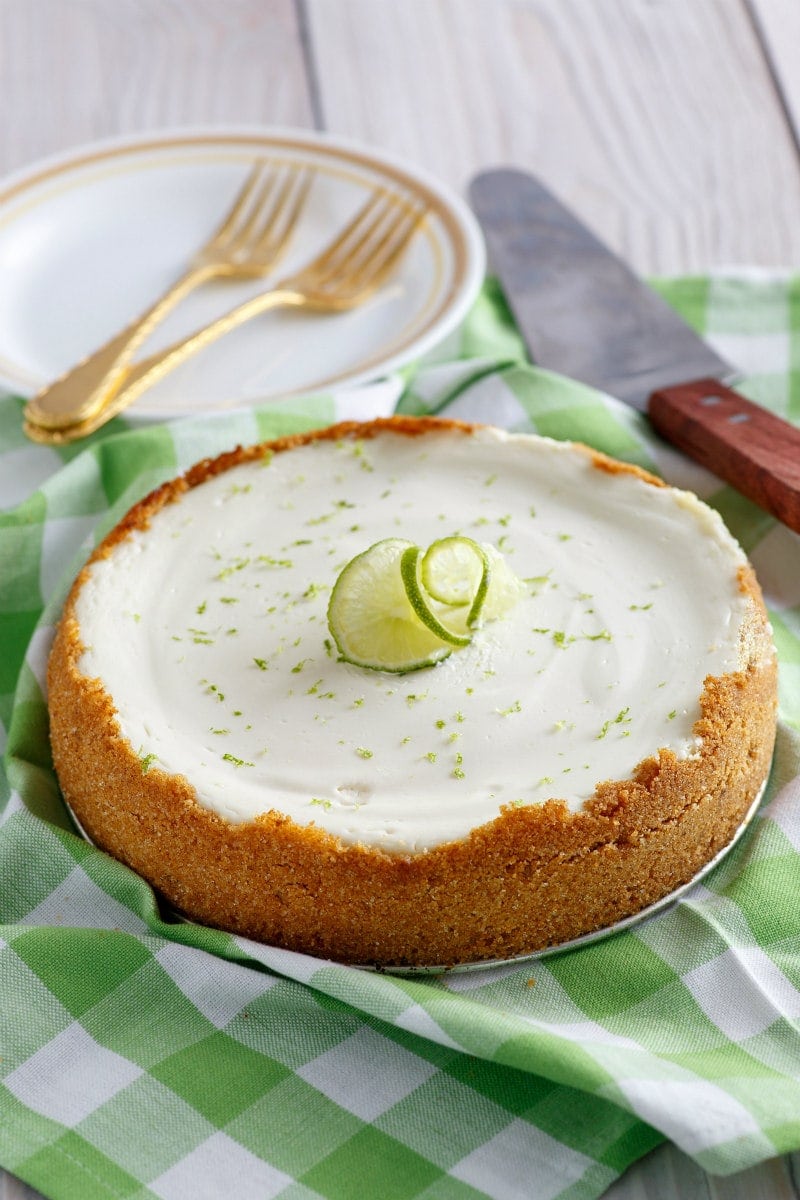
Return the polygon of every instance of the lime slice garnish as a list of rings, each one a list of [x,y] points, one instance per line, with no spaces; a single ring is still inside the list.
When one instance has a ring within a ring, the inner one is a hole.
[[[383,671],[401,673],[435,665],[456,649],[470,645],[475,629],[485,620],[493,620],[507,612],[520,597],[523,587],[494,547],[457,534],[435,541],[424,554],[418,545],[400,537],[381,540],[351,560],[342,570],[334,586],[328,608],[328,625],[342,659],[355,665]]]
[[[400,563],[406,550],[419,549],[406,539],[388,538],[375,544],[351,560],[343,569],[334,585],[328,608],[328,625],[342,659],[357,666],[397,673],[402,673],[434,665],[451,653],[452,643],[445,642],[420,620],[409,601]]]
[[[472,636],[467,627],[460,632],[455,624],[446,623],[448,612],[454,615],[454,606],[444,603],[437,606],[438,612],[434,610],[434,602],[421,582],[421,568],[422,552],[420,547],[412,544],[403,551],[401,558],[401,574],[408,603],[419,621],[432,633],[444,643],[457,647],[463,647],[470,643]]]
[[[470,538],[458,534],[433,541],[422,558],[420,574],[423,587],[433,599],[445,605],[465,609],[464,629],[471,629],[477,624],[484,606],[490,582],[490,561],[485,548]],[[447,617],[447,624],[456,629],[460,628],[456,614]]]
[[[422,583],[429,595],[434,599],[448,605],[459,605],[471,603],[479,587],[486,568],[486,556],[481,546],[472,539],[461,535],[452,535],[435,541],[428,547],[422,559],[421,570]]]
[[[510,568],[502,554],[491,543],[483,543],[482,547],[488,559],[488,586],[482,608],[473,623],[495,620],[511,610],[524,593],[524,587],[519,579]]]

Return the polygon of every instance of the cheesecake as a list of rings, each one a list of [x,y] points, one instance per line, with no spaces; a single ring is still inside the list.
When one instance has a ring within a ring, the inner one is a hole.
[[[143,876],[167,903],[192,920],[262,941],[343,962],[381,966],[448,965],[513,958],[567,942],[639,912],[689,880],[731,840],[760,792],[769,770],[776,720],[776,659],[765,607],[753,569],[717,514],[693,495],[578,444],[429,418],[394,418],[334,427],[234,451],[197,465],[139,502],[97,547],[69,593],[50,656],[48,686],[53,758],[64,797],[90,840]],[[388,671],[344,660],[327,624],[329,599],[346,563],[383,539],[400,538],[423,547],[454,536],[486,545],[518,581],[516,602],[459,646],[421,669]]]

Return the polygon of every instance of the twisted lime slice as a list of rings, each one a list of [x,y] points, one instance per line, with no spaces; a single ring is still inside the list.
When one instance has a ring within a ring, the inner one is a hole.
[[[482,548],[487,556],[489,580],[482,607],[472,623],[476,624],[496,620],[511,610],[524,593],[524,586],[508,565],[503,555],[491,543],[483,543]]]
[[[497,549],[458,534],[434,541],[424,554],[419,546],[403,538],[390,538],[376,543],[350,561],[341,572],[333,588],[328,609],[328,625],[343,661],[371,669],[402,673],[436,665],[455,649],[470,645],[475,629],[486,620],[494,620],[510,609],[521,594],[521,585]]]
[[[491,577],[490,561],[485,548],[468,537],[453,535],[433,542],[426,551],[422,559],[420,575],[425,590],[433,599],[445,605],[466,609],[465,624],[466,629],[472,629],[479,621],[486,599]],[[451,621],[456,619],[454,614]]]
[[[401,574],[408,602],[415,615],[422,624],[443,642],[453,647],[464,647],[470,643],[472,636],[468,629],[468,621],[464,621],[464,630],[459,632],[455,607],[446,603],[437,605],[438,613],[434,608],[434,603],[421,582],[421,569],[422,552],[419,546],[411,545],[403,552],[401,559]],[[465,604],[459,604],[458,610],[466,608]],[[448,623],[448,613],[452,620]]]
[[[390,672],[402,673],[434,665],[451,653],[452,645],[444,641],[420,620],[408,598],[401,568],[404,552],[418,548],[405,539],[389,538],[375,544],[351,560],[342,570],[333,588],[328,608],[328,626],[343,660],[358,666]]]

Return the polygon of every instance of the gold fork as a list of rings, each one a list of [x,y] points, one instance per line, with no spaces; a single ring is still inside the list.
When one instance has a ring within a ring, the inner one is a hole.
[[[307,308],[319,312],[334,312],[350,310],[365,302],[389,277],[425,216],[425,208],[381,189],[374,193],[344,230],[312,262],[276,284],[273,288],[242,303],[222,317],[160,353],[130,368],[121,387],[98,412],[81,421],[60,429],[48,429],[28,420],[23,426],[31,440],[53,444],[64,444],[89,435],[133,402],[140,394],[189,357],[248,320],[272,308],[285,307]]]
[[[88,419],[102,408],[106,399],[120,388],[134,353],[164,317],[193,290],[213,278],[260,278],[274,268],[283,254],[304,206],[312,180],[312,170],[289,163],[277,164],[267,159],[257,161],[227,214],[206,243],[195,254],[182,276],[143,314],[105,344],[31,399],[24,410],[27,421],[56,430]]]

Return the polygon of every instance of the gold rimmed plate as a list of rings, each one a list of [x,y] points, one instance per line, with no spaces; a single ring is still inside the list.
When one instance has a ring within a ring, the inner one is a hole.
[[[146,421],[245,407],[289,396],[353,386],[394,371],[439,345],[464,317],[480,287],[486,262],[482,237],[468,207],[449,190],[414,167],[388,155],[333,137],[304,131],[222,127],[167,131],[97,143],[34,166],[0,183],[0,386],[28,397],[80,360],[146,308],[179,274],[231,204],[255,157],[312,166],[316,179],[293,242],[277,273],[286,274],[313,257],[349,219],[375,186],[396,190],[427,207],[428,215],[393,280],[373,302],[353,312],[332,316],[293,312],[273,313],[248,323],[182,366],[136,401],[128,416]],[[212,283],[190,297],[163,324],[141,353],[158,351],[269,284]]]

